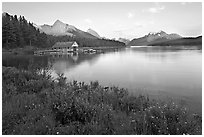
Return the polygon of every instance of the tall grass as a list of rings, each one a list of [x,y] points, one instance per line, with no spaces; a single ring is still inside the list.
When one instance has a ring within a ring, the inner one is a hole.
[[[147,135],[156,134],[201,134],[202,129],[202,116],[189,114],[186,109],[179,106],[173,102],[163,102],[161,103],[155,100],[151,100],[145,96],[130,96],[126,89],[115,87],[103,87],[97,82],[92,82],[88,84],[81,82],[74,81],[66,84],[66,78],[60,74],[57,80],[53,80],[48,76],[31,71],[19,70],[15,68],[10,68],[2,67],[2,77],[3,81],[2,86],[2,134],[19,135],[32,135],[57,134],[100,135],[106,134],[111,135],[116,135],[143,134]]]

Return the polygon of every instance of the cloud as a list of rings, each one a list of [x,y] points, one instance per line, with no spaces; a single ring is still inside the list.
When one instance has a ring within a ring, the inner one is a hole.
[[[134,14],[130,12],[129,12],[127,16],[129,17],[127,18],[133,18],[134,16]]]
[[[107,24],[112,25],[116,25],[118,23],[114,22],[110,22]]]
[[[141,28],[145,26],[145,23],[137,22],[134,23],[134,28]]]
[[[155,22],[151,20],[150,22],[149,20],[149,24],[153,25],[154,23],[155,25]]]
[[[186,5],[186,2],[182,2],[179,4],[183,5]]]
[[[90,24],[92,24],[92,20],[91,20],[87,18],[88,19],[83,20],[87,23]]]
[[[160,11],[165,9],[165,7],[163,6],[161,7],[155,7],[149,8],[149,12],[153,13],[157,13],[160,12]]]
[[[188,4],[192,2],[182,2],[179,4],[183,5],[183,6]]]
[[[165,9],[165,6],[158,4],[160,3],[155,3],[155,6],[151,7],[147,9],[143,10],[143,12],[157,13],[158,13]]]

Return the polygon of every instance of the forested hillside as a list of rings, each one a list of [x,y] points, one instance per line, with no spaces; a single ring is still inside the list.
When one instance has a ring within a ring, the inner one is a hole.
[[[191,38],[193,37],[186,38],[182,38],[174,40],[164,41],[166,42],[160,42],[156,43],[156,42],[152,44],[149,45],[154,46],[174,46],[178,45],[193,46],[198,46],[198,45],[202,47],[202,36],[198,36],[200,37]]]
[[[22,48],[26,46],[33,46],[39,48],[48,48],[52,46],[57,42],[72,41],[77,41],[80,47],[96,47],[94,46],[101,47],[106,47],[121,46],[125,46],[125,44],[121,42],[113,40],[101,39],[92,39],[81,37],[61,36],[53,36],[42,33],[35,27],[33,23],[27,21],[24,16],[17,17],[17,15],[12,16],[7,13],[3,13],[2,16],[2,48],[8,49],[17,48]]]
[[[2,17],[2,47],[5,48],[12,48],[23,47],[27,45],[34,45],[40,47],[46,47],[44,46],[48,45],[47,40],[47,35],[43,33],[41,33],[34,27],[32,23],[28,22],[27,21],[24,16],[20,16],[18,19],[16,15],[12,16],[7,13],[4,13]]]

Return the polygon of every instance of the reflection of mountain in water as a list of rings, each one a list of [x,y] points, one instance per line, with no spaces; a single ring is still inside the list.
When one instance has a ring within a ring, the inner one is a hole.
[[[152,60],[154,60],[154,59],[158,61],[159,60],[164,61],[168,60],[172,59],[170,60],[174,60],[178,58],[180,57],[178,56],[181,56],[184,51],[183,47],[149,47],[145,46],[147,47],[132,47],[129,49],[131,53],[132,52],[136,52],[136,54],[139,54],[144,55],[148,58]],[[200,50],[197,49],[197,48],[192,46],[187,49],[185,47],[185,55],[188,49],[189,50],[189,54],[192,54],[191,51],[195,52],[196,50],[199,54]]]
[[[99,54],[53,54],[53,55],[49,57],[49,61],[52,65],[52,69],[56,71],[56,73],[63,73],[68,70],[73,68],[76,67],[82,63],[89,63],[91,65],[95,63],[93,62],[96,62],[98,55]]]
[[[20,55],[4,54],[2,57],[2,65],[8,67],[14,67],[19,68],[26,69],[26,70],[31,68],[34,69],[51,69],[51,68],[59,73],[64,73],[65,69],[66,71],[77,66],[82,63],[87,63],[90,65],[94,64],[96,61],[99,54],[53,54],[50,56],[44,56],[26,55]]]
[[[132,46],[130,49],[130,50],[135,51],[151,52],[173,52],[171,51],[175,52],[179,52],[185,50],[199,50],[198,47],[194,46],[185,47],[183,46],[174,47],[172,46],[162,46],[164,47],[160,46],[143,46],[139,47],[135,46]]]

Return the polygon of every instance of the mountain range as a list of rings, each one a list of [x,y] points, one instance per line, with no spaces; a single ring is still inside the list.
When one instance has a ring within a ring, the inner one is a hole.
[[[173,44],[173,43],[178,45],[180,43],[185,44],[193,43],[198,44],[202,43],[202,36],[193,38],[189,38],[183,37],[175,33],[173,33],[169,34],[163,31],[158,31],[160,32],[151,32],[148,34],[142,37],[133,39],[131,41],[128,39],[123,38],[119,38],[117,41],[124,43],[129,46],[134,46],[151,45],[149,46],[156,45],[166,45]],[[72,25],[66,24],[59,20],[56,20],[53,25],[46,25],[48,24],[40,25],[40,26],[33,23],[33,26],[38,29],[39,29],[40,32],[43,32],[48,35],[57,36],[69,36],[73,38],[92,39],[98,39],[109,40],[109,39],[102,37],[95,31],[93,29],[89,28],[86,32],[79,29]],[[2,12],[2,16],[4,16],[6,15],[5,11],[3,14]]]
[[[159,42],[164,42],[169,40],[173,40],[182,38],[183,37],[179,35],[174,33],[170,34],[167,34],[167,33],[163,31],[158,31],[160,32],[152,32],[142,37],[138,38],[136,38],[130,41],[128,45],[131,46],[138,46],[145,45],[149,45]]]
[[[197,46],[202,48],[202,36],[197,36],[199,37],[190,37],[186,38],[185,36],[185,38],[181,38],[177,39],[164,41],[160,42],[156,42],[148,45],[152,46],[174,46],[181,45],[185,46],[183,45],[188,46]]]
[[[108,39],[103,37],[102,37],[94,30],[90,28],[85,32],[79,29],[74,26],[61,22],[63,21],[58,20],[52,25],[48,25],[46,24],[39,26],[35,24],[34,25],[36,28],[40,30],[40,32],[44,32],[46,34],[56,36],[64,36],[66,35],[72,37],[88,38],[97,39],[95,38],[102,39]],[[127,45],[130,41],[130,40],[123,38],[119,38],[117,41],[125,43]]]
[[[119,38],[118,41],[125,43],[127,46],[129,44],[130,40],[125,38]]]
[[[56,36],[64,36],[66,35],[72,37],[89,38],[94,39],[98,39],[98,36],[101,37],[98,35],[94,36],[94,34],[98,34],[96,33],[93,34],[94,31],[91,31],[85,32],[79,29],[74,26],[61,22],[63,21],[57,20],[53,25],[49,25],[45,24],[40,26],[35,26],[41,31],[39,32],[44,32],[46,34]]]
[[[167,45],[184,45],[201,44],[202,42],[202,36],[194,38],[186,38],[179,35],[175,33],[171,33],[169,34],[161,30],[162,31],[156,32],[151,32],[148,34],[142,37],[131,40],[123,38],[119,38],[117,41],[125,43],[125,45],[131,46],[135,46],[148,45],[146,46]],[[49,35],[60,36],[67,35],[72,37],[76,36],[77,37],[88,38],[97,39],[101,39],[100,35],[97,32],[90,28],[87,31],[87,32],[82,31],[71,25],[66,24],[58,20],[51,26],[47,25],[38,26],[36,25],[39,30]]]
[[[93,29],[89,28],[87,31],[87,33],[88,33],[98,38],[101,38],[99,34],[95,31]]]

